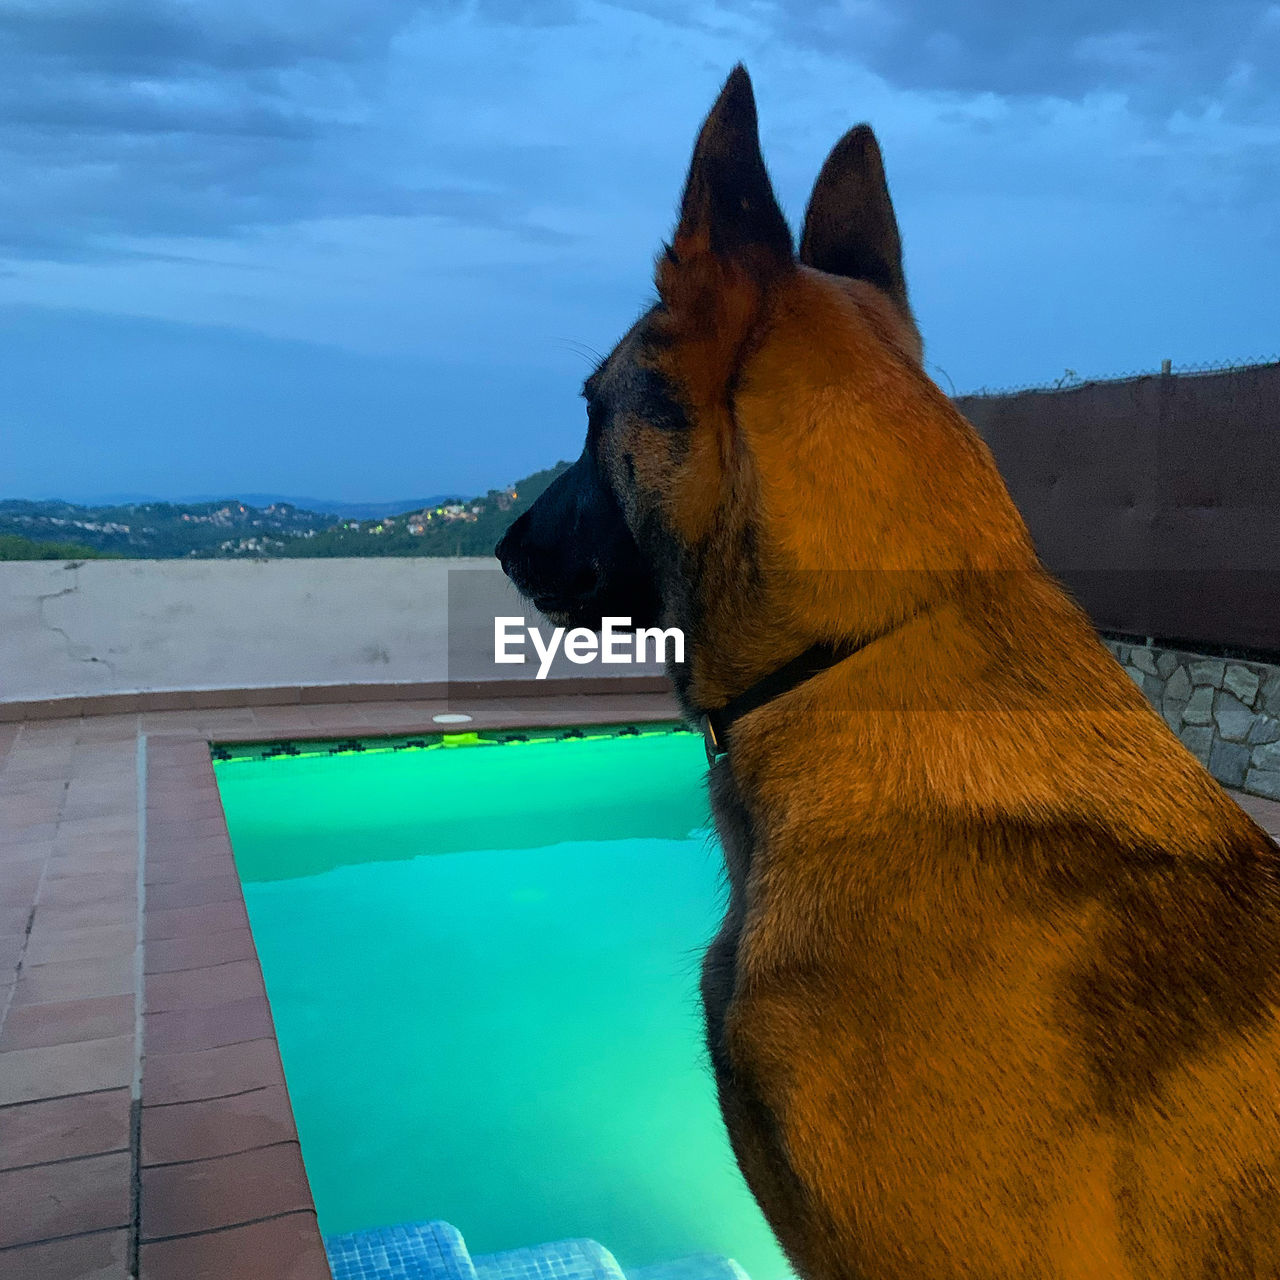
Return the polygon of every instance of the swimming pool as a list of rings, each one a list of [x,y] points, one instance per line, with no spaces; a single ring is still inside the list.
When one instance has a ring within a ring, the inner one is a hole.
[[[735,1258],[754,1280],[783,1280],[788,1268],[742,1180],[723,1131],[701,1037],[697,965],[722,911],[720,854],[709,831],[701,737],[666,726],[450,736],[438,739],[215,749],[215,766],[322,1231],[337,1232],[430,1218],[453,1222],[476,1254],[580,1236],[599,1240],[629,1269],[704,1251]]]

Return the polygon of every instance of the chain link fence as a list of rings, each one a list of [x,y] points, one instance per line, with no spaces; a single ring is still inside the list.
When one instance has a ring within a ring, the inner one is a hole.
[[[1205,362],[1197,364],[1175,364],[1169,360],[1163,361],[1160,368],[1122,372],[1104,376],[1081,377],[1074,369],[1065,369],[1062,375],[1054,381],[998,387],[984,386],[962,393],[951,392],[956,399],[1004,397],[1029,393],[1052,393],[1077,390],[1091,385],[1132,382],[1163,375],[1193,376],[1231,372],[1280,364],[1280,355],[1252,357],[1236,361]],[[937,371],[946,373],[937,366],[933,366]]]

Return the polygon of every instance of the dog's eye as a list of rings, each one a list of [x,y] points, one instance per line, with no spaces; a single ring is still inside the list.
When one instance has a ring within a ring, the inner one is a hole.
[[[588,426],[586,444],[587,451],[593,456],[598,456],[600,443],[603,436],[606,423],[606,418],[602,408],[598,401],[589,399],[587,404]]]

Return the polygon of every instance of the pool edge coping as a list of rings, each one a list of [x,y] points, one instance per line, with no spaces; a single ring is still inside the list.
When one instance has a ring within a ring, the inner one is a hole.
[[[210,747],[219,741],[285,741],[290,735],[265,730],[249,734],[142,734],[146,770],[141,782],[145,832],[140,853],[142,949],[140,1096],[137,1101],[135,1241],[140,1275],[183,1274],[212,1248],[225,1274],[236,1274],[235,1258],[288,1257],[296,1280],[331,1280],[282,1066],[277,1038],[222,806]],[[648,695],[653,704],[620,718],[611,700],[582,693],[571,699],[547,689],[547,696],[490,701],[476,727],[495,730],[577,725],[672,722],[682,719],[670,695]],[[427,721],[421,726],[372,733],[368,725],[323,727],[306,732],[308,742],[442,735],[451,730]]]
[[[549,697],[665,693],[671,688],[666,675],[555,676],[543,681],[533,678],[407,682],[403,681],[169,689],[58,695],[25,699],[0,699],[0,725],[84,716],[172,711],[204,711],[250,707],[309,706],[386,701],[401,702],[467,699],[545,698]]]

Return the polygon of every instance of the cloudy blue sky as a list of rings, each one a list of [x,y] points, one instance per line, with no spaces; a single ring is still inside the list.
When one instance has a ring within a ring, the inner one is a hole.
[[[645,302],[653,253],[669,230],[693,135],[730,66],[744,59],[755,81],[767,157],[785,209],[797,224],[813,178],[834,139],[862,118],[878,129],[903,230],[908,274],[934,377],[959,391],[1053,379],[1068,367],[1086,375],[1275,353],[1280,334],[1280,3],[1094,0],[1031,6],[1020,0],[459,0],[0,0],[0,497],[273,492],[368,500],[487,487],[577,452],[584,424],[576,392],[593,352],[606,350]]]

